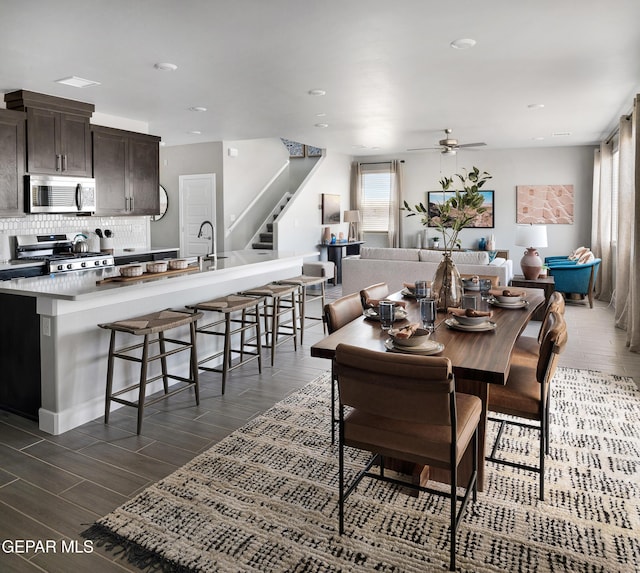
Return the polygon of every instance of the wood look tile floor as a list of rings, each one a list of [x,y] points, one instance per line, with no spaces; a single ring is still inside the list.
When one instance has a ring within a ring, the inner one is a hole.
[[[92,571],[96,573],[139,570],[100,548],[83,554],[83,540],[79,534],[97,519],[208,448],[287,395],[315,378],[330,367],[325,360],[310,357],[309,346],[324,336],[321,323],[312,322],[305,331],[305,344],[294,353],[292,343],[278,347],[275,367],[265,366],[259,375],[255,362],[240,367],[230,375],[225,396],[220,395],[220,375],[208,373],[202,375],[201,404],[196,407],[191,392],[184,392],[147,409],[141,436],[135,434],[135,411],[126,407],[113,412],[109,426],[98,419],[59,436],[51,436],[40,431],[36,423],[5,412],[0,412],[0,534],[0,572],[44,572]],[[560,361],[563,366],[591,369],[630,376],[640,385],[640,354],[630,353],[625,346],[625,333],[613,327],[613,310],[598,302],[594,310],[582,305],[568,305],[566,315],[569,328],[569,344]],[[11,546],[16,540],[49,541],[58,551],[11,553]],[[78,542],[78,553],[61,553],[61,540]],[[340,297],[340,286],[328,289],[328,298]],[[535,333],[539,323],[531,323],[527,333]]]

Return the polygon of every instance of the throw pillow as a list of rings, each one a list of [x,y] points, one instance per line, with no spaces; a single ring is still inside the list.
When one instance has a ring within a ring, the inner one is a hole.
[[[577,264],[584,264],[593,261],[595,257],[594,257],[593,253],[589,250],[588,250],[582,254],[579,258],[577,262],[579,263]]]

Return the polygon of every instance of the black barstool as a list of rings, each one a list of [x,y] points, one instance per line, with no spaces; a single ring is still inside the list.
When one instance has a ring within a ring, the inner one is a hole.
[[[111,331],[108,360],[105,414],[105,424],[109,422],[110,406],[112,401],[137,408],[137,433],[140,434],[145,407],[191,387],[195,390],[196,405],[199,405],[199,387],[196,342],[196,322],[203,316],[201,312],[193,313],[171,310],[165,310],[158,312],[105,324],[100,324],[97,326]],[[140,373],[138,383],[113,392],[114,358],[140,363]],[[190,350],[189,377],[178,376],[167,372],[167,357],[186,350]],[[116,348],[116,332],[145,337],[142,342],[128,346]],[[152,399],[145,399],[147,384],[162,378],[165,394]],[[189,341],[165,337],[164,332],[182,326],[189,326]],[[148,367],[150,362],[160,359],[162,373],[151,378],[147,378]],[[137,401],[128,400],[119,396],[136,389],[139,391]],[[185,383],[170,392],[168,383],[169,379]],[[156,342],[159,346],[157,354],[149,354],[150,346]],[[134,351],[142,348],[141,356],[137,356]],[[167,351],[167,342],[174,347]],[[149,338],[156,333],[156,338]]]
[[[224,394],[228,372],[252,360],[257,359],[259,373],[262,373],[261,333],[259,306],[265,302],[265,297],[246,296],[233,294],[187,306],[187,308],[199,311],[215,312],[223,316],[219,319],[197,327],[197,333],[207,335],[224,337],[224,343],[223,350],[208,356],[199,360],[199,368],[202,370],[222,373],[222,394]],[[202,365],[219,357],[223,357],[221,368]],[[239,348],[232,348],[232,337],[236,334],[240,334]],[[232,365],[232,352],[240,355],[239,361]],[[225,328],[221,331],[216,328],[223,323]],[[245,333],[254,336],[246,339]],[[247,346],[255,348],[255,350],[247,350]],[[236,328],[232,328],[234,324],[239,326]],[[256,341],[255,345],[250,343]]]
[[[246,290],[239,294],[265,298],[261,314],[264,321],[266,345],[271,350],[271,367],[275,362],[276,347],[292,339],[295,351],[297,351],[297,340],[296,293],[299,288],[295,285],[289,285],[274,283],[269,284]],[[283,319],[286,315],[290,315],[290,319]]]

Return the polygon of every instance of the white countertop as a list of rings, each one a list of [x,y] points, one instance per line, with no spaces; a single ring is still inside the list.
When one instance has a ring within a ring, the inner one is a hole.
[[[45,276],[12,279],[7,281],[0,281],[0,293],[65,300],[81,300],[134,290],[159,286],[167,288],[176,288],[185,282],[195,282],[199,279],[210,279],[214,273],[222,275],[246,266],[283,261],[309,256],[311,253],[300,254],[265,250],[247,250],[220,253],[216,265],[211,261],[206,261],[202,269],[182,274],[163,276],[145,276],[140,280],[129,282],[109,282],[98,286],[96,282],[107,278],[120,276],[118,268],[99,269],[73,273],[62,273]]]

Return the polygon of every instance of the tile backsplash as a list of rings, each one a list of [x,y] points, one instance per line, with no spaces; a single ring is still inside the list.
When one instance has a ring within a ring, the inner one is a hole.
[[[116,250],[127,248],[146,249],[150,248],[150,217],[142,216],[120,217],[101,217],[97,216],[83,217],[54,214],[34,214],[19,218],[0,218],[0,235],[31,235],[59,233],[81,233],[86,234],[91,244],[96,238],[95,229],[110,229],[113,234],[114,246]]]

